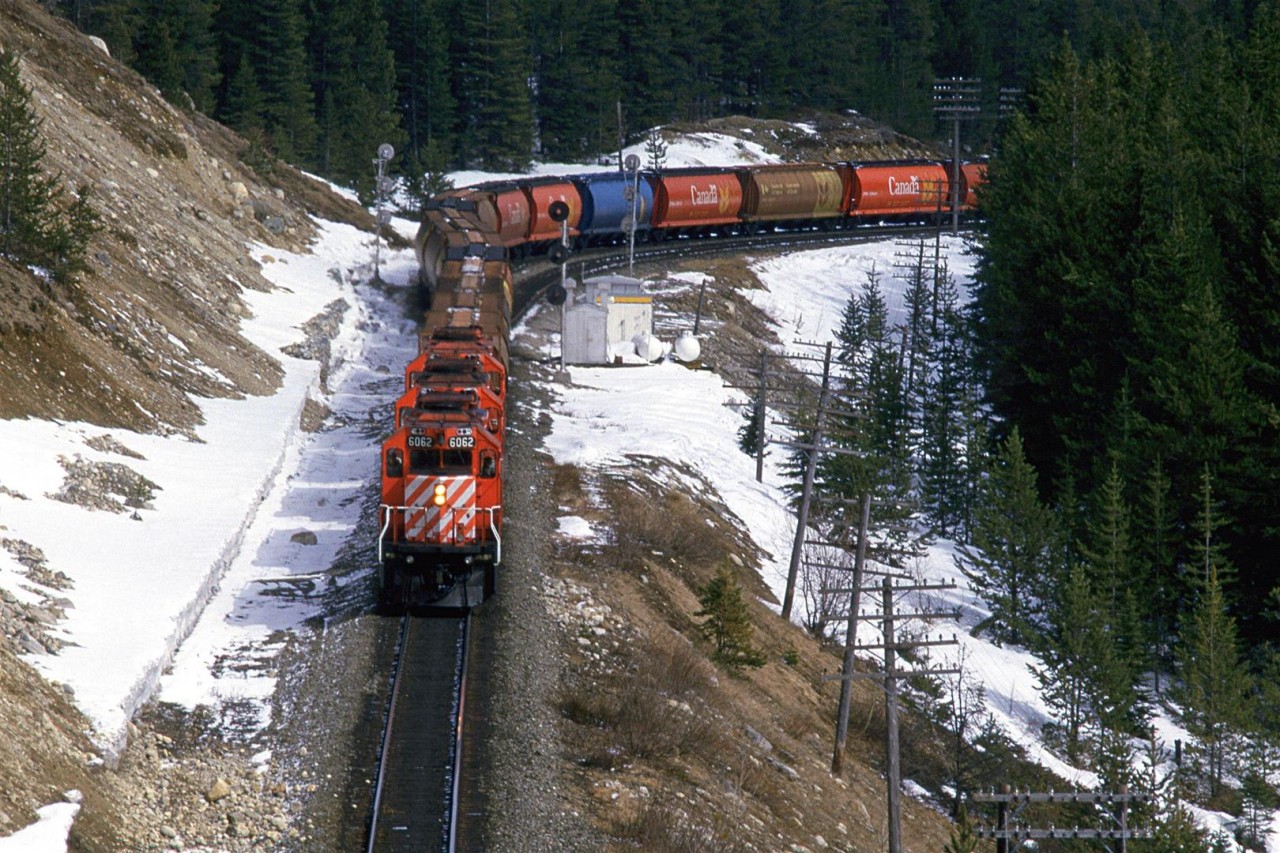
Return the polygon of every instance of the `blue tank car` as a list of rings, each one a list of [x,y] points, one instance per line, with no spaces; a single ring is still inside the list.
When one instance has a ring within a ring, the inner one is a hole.
[[[606,172],[575,176],[570,179],[578,186],[582,199],[583,207],[579,230],[583,240],[589,243],[609,243],[624,239],[628,235],[623,223],[632,211],[633,203],[627,199],[627,187],[636,186],[636,231],[638,238],[648,234],[652,217],[654,194],[653,187],[644,174],[639,174],[638,179],[628,172]]]

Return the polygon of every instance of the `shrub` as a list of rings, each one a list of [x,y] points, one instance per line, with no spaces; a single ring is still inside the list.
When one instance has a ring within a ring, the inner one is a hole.
[[[557,703],[563,715],[596,735],[584,733],[582,762],[591,766],[612,768],[623,764],[629,758],[662,759],[688,753],[714,754],[720,744],[711,717],[705,713],[700,698],[709,685],[712,673],[706,662],[680,638],[670,638],[635,647],[634,663],[628,671],[577,689],[564,689]]]
[[[704,637],[715,644],[714,659],[735,673],[745,666],[760,667],[766,662],[765,654],[751,645],[753,629],[746,603],[743,599],[741,590],[727,562],[720,565],[715,577],[697,592],[702,608],[695,616],[708,618],[699,628]]]

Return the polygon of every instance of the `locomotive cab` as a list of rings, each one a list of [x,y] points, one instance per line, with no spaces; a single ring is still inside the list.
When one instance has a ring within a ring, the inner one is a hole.
[[[406,408],[398,415],[398,428],[382,445],[382,497],[379,557],[382,568],[383,605],[399,608],[420,601],[431,601],[433,607],[472,607],[491,596],[496,586],[496,568],[501,559],[501,456],[499,435],[488,429],[487,414],[477,406],[465,404],[442,411],[429,406]]]

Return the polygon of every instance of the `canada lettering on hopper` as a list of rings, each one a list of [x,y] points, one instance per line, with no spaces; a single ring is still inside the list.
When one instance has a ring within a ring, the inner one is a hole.
[[[695,205],[708,205],[719,206],[719,197],[718,186],[713,184],[708,188],[700,190],[697,185],[690,184],[691,199],[691,203]]]
[[[908,182],[897,181],[892,175],[888,179],[888,186],[890,195],[918,195],[920,192],[920,184],[917,176],[912,175]]]

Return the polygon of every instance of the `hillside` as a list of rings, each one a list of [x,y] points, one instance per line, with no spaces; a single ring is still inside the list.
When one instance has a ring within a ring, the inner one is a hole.
[[[189,430],[201,417],[193,396],[222,397],[269,393],[280,379],[277,366],[240,336],[236,327],[246,313],[242,293],[269,287],[245,252],[246,242],[301,250],[313,235],[311,216],[373,227],[369,214],[320,183],[278,163],[258,172],[243,163],[246,142],[202,115],[180,112],[162,99],[159,92],[61,19],[49,16],[36,3],[21,0],[0,6],[0,46],[21,56],[21,72],[43,124],[47,172],[60,174],[67,189],[89,185],[104,228],[89,249],[90,269],[74,286],[56,290],[31,273],[0,262],[0,297],[7,307],[0,321],[0,418],[33,417],[78,420],[145,431]]]
[[[199,398],[232,398],[273,393],[281,377],[278,362],[242,337],[238,327],[248,313],[243,294],[271,288],[246,248],[253,244],[303,251],[315,234],[312,217],[373,227],[369,214],[322,183],[280,164],[259,172],[242,162],[246,142],[208,118],[175,110],[148,84],[62,20],[48,15],[33,1],[0,3],[0,48],[20,55],[20,70],[42,122],[46,171],[60,175],[66,188],[88,184],[104,227],[89,248],[89,270],[70,287],[55,289],[33,271],[0,262],[0,419],[54,419],[155,433],[190,433],[202,419]],[[43,637],[57,621],[58,610],[31,610],[6,590],[0,603],[0,829],[4,835],[35,820],[35,810],[73,788],[84,794],[84,816],[77,823],[82,849],[121,849],[110,840],[131,837],[128,827],[164,823],[153,807],[161,787],[186,790],[194,803],[215,777],[240,773],[242,756],[222,765],[216,745],[172,763],[166,739],[138,729],[116,772],[106,772],[86,733],[90,728],[62,688],[48,684],[15,656],[31,638]],[[34,574],[41,566],[38,550],[18,558]],[[19,547],[9,536],[0,516],[0,540],[9,551]],[[5,464],[0,461],[0,492],[5,490]]]

